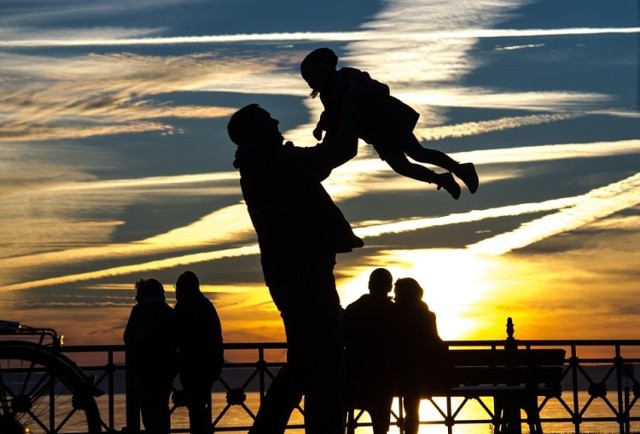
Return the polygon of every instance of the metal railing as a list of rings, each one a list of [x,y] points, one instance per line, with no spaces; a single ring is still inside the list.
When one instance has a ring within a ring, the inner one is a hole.
[[[635,366],[640,365],[640,340],[516,340],[512,338],[506,340],[446,341],[450,348],[503,348],[508,345],[524,348],[564,348],[566,352],[562,395],[558,398],[540,399],[539,406],[543,427],[554,426],[560,431],[584,432],[584,426],[590,426],[589,431],[627,432],[638,431],[640,427],[640,372],[636,373]],[[286,343],[226,343],[225,349],[226,362],[220,379],[214,387],[214,408],[211,412],[214,431],[246,431],[251,425],[258,406],[277,370],[283,363]],[[98,398],[104,430],[108,432],[137,432],[140,428],[139,414],[134,404],[126,399],[124,352],[124,345],[101,345],[97,346],[63,346],[61,350],[76,361],[86,373],[95,377],[96,385],[104,391],[104,395]],[[484,424],[490,428],[496,421],[490,403],[483,402],[470,416],[467,410],[475,400],[458,400],[448,397],[424,399],[423,404],[433,410],[424,412],[422,424],[447,426],[447,432],[456,432],[471,424]],[[401,424],[403,415],[400,403],[396,400],[392,413],[392,426]],[[303,408],[298,408],[289,429],[302,429]],[[174,424],[173,432],[188,432],[187,427]],[[363,417],[357,426],[371,426]],[[172,410],[175,417],[182,411],[174,406]],[[603,430],[591,428],[605,426],[610,427]],[[552,407],[556,409],[551,413],[545,410]]]

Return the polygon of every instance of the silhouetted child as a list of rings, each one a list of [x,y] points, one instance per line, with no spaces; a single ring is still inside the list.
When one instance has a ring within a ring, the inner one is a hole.
[[[471,193],[476,193],[479,181],[473,163],[460,164],[441,151],[423,147],[412,132],[420,115],[406,104],[390,95],[389,87],[371,78],[368,73],[354,68],[345,67],[336,70],[338,56],[328,48],[319,48],[307,55],[301,64],[301,74],[312,90],[311,97],[320,96],[324,110],[313,132],[314,137],[318,140],[322,140],[322,132],[325,131],[325,138],[333,136],[338,128],[342,103],[349,82],[356,82],[364,86],[363,111],[359,117],[360,124],[359,137],[374,147],[381,158],[398,174],[424,182],[433,183],[449,192],[455,200],[459,198],[461,190],[451,173],[459,177],[467,186]],[[423,166],[410,162],[407,155],[418,162],[432,164],[449,171],[440,175]]]

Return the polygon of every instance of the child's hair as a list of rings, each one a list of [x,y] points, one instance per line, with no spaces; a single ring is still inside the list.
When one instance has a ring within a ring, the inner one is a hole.
[[[330,65],[335,68],[337,65],[338,60],[338,56],[329,48],[323,47],[314,50],[305,57],[301,63],[300,67],[301,69],[308,65],[315,63],[325,63]]]
[[[314,50],[305,57],[301,63],[300,67],[301,71],[307,66],[312,64],[319,63],[324,63],[329,65],[335,68],[337,67],[338,57],[331,49],[324,47]],[[311,97],[314,98],[318,95],[318,90],[312,90],[310,94]]]

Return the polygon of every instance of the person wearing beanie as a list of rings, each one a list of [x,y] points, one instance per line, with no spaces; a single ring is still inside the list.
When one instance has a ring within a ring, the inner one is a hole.
[[[232,115],[227,126],[230,139],[237,145],[234,166],[240,170],[240,186],[259,243],[261,264],[265,282],[274,303],[282,317],[287,343],[287,361],[276,375],[263,399],[249,434],[283,434],[292,413],[304,397],[305,434],[345,434],[341,393],[344,371],[340,300],[334,274],[336,255],[363,246],[362,240],[355,235],[349,223],[322,185],[332,170],[357,155],[357,140],[353,112],[357,111],[358,94],[350,94],[342,111],[341,126],[334,137],[312,147],[300,147],[285,141],[278,127],[279,122],[257,104],[246,105]]]
[[[423,147],[413,132],[420,114],[391,94],[387,85],[371,78],[368,73],[354,68],[345,67],[337,69],[338,57],[331,49],[324,47],[315,50],[308,54],[301,63],[300,70],[302,76],[312,90],[311,97],[319,96],[324,109],[313,132],[316,139],[332,137],[339,126],[340,108],[347,92],[349,84],[358,76],[364,88],[362,109],[359,114],[359,138],[372,145],[380,157],[398,174],[423,182],[436,184],[438,189],[443,188],[455,199],[459,198],[461,190],[452,174],[461,179],[472,193],[476,193],[479,183],[478,176],[472,163],[459,163],[442,151]],[[407,156],[420,163],[430,164],[446,169],[445,173],[436,173],[428,168],[410,161]]]

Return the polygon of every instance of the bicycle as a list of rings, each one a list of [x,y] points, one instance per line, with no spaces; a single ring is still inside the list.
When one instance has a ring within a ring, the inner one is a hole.
[[[16,322],[0,320],[0,336],[8,340],[0,340],[0,434],[96,434],[101,432],[102,425],[95,397],[102,393],[93,384],[93,380],[85,375],[73,361],[60,352],[63,338],[52,329],[30,327]]]

